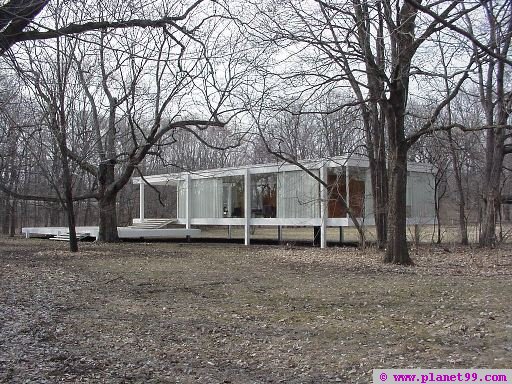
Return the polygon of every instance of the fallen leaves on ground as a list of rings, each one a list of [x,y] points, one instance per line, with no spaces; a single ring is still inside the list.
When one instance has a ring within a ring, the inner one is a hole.
[[[81,244],[80,252],[73,254],[66,250],[66,244],[34,239],[26,240],[0,238],[0,381],[18,383],[88,382],[123,383],[199,382],[204,383],[268,383],[371,382],[372,368],[466,368],[470,367],[507,368],[512,364],[512,318],[509,301],[512,296],[512,248],[506,245],[493,251],[473,248],[423,246],[411,251],[416,266],[406,267],[382,264],[382,252],[375,249],[286,247],[164,243]]]

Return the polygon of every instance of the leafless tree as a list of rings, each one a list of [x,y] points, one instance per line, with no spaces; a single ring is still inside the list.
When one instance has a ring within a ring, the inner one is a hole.
[[[285,74],[279,73],[280,78],[297,83],[299,79],[304,81],[294,87],[303,93],[309,84],[309,94],[316,94],[327,86],[349,87],[356,97],[356,102],[360,105],[366,136],[369,157],[373,165],[372,178],[376,214],[383,214],[384,220],[376,216],[376,222],[387,223],[387,244],[385,262],[411,264],[406,241],[406,187],[408,150],[423,136],[441,128],[435,122],[450,100],[454,98],[468,77],[471,69],[471,59],[452,67],[448,77],[451,86],[449,94],[437,99],[428,116],[423,116],[424,123],[413,131],[405,126],[409,99],[419,93],[411,91],[411,81],[442,77],[431,60],[438,32],[445,31],[443,39],[461,41],[467,37],[453,37],[452,31],[445,24],[460,25],[464,16],[479,9],[479,3],[466,10],[458,1],[428,4],[420,8],[408,1],[386,1],[370,2],[366,1],[340,2],[323,1],[299,2],[291,0],[283,3],[257,6],[257,14],[262,14],[269,31],[268,40],[277,36],[277,50],[284,49],[283,56],[295,59],[300,63]],[[309,66],[305,66],[304,56],[309,57]],[[384,232],[379,231],[381,240],[386,239]]]
[[[157,22],[147,22],[153,15],[135,7],[132,11],[142,12],[141,17],[132,22],[119,23],[102,20],[121,20],[126,14],[137,15],[128,9],[118,9],[107,3],[98,3],[93,16],[99,18],[99,22],[80,24],[85,17],[69,8],[74,4],[47,5],[44,10],[66,25],[49,28],[57,34],[34,31],[22,32],[15,42],[27,41],[24,45],[18,45],[13,60],[18,70],[31,78],[32,90],[53,109],[46,112],[45,116],[56,116],[53,121],[58,130],[53,130],[65,162],[72,164],[95,179],[94,190],[88,193],[97,199],[99,207],[99,241],[117,241],[117,197],[147,155],[160,155],[161,149],[173,143],[171,133],[181,129],[193,133],[213,126],[223,128],[234,111],[230,96],[243,78],[239,73],[239,62],[236,55],[241,40],[226,26],[231,20],[222,13],[222,7],[212,2],[197,1],[189,4],[173,5],[161,11],[174,12],[179,16],[165,17]],[[74,47],[63,57],[56,56],[55,67],[66,71],[49,71],[59,77],[48,84],[47,89],[73,83],[73,94],[68,93],[55,103],[52,98],[59,92],[46,92],[42,84],[41,60],[34,58],[35,52],[54,51],[56,46]],[[77,124],[68,124],[66,113],[69,106],[82,114],[82,124],[89,128],[73,136],[76,140],[68,141],[65,134],[72,135]],[[78,39],[67,36],[67,27],[74,31],[78,30],[82,36]],[[128,27],[159,27],[149,29]],[[83,3],[77,6],[84,12]],[[47,44],[48,37],[53,39]]]
[[[98,60],[95,64],[98,73],[89,73],[86,52],[76,58],[79,80],[88,99],[91,110],[91,124],[95,133],[95,152],[92,157],[85,158],[81,155],[72,153],[71,157],[87,172],[97,176],[100,217],[99,241],[117,241],[116,197],[118,193],[128,182],[144,158],[155,149],[157,155],[159,148],[173,143],[172,132],[179,129],[190,130],[216,126],[221,128],[226,125],[221,120],[221,106],[230,97],[222,87],[232,87],[233,77],[220,82],[215,71],[212,57],[220,55],[216,50],[221,48],[205,40],[214,38],[212,30],[208,30],[202,40],[189,32],[165,30],[163,34],[159,32],[134,36],[111,36],[101,31],[98,42]],[[190,108],[203,108],[193,98],[204,99],[203,109],[206,119],[196,119],[190,112]],[[117,53],[116,44],[130,47],[122,54]],[[211,20],[200,20],[199,24],[204,23],[214,30]],[[146,40],[143,45],[130,45],[135,38],[140,42]],[[118,152],[118,146],[121,141],[125,150]],[[106,100],[106,108],[102,110],[102,100]],[[99,164],[93,164],[96,158]],[[229,52],[223,51],[228,56]]]
[[[512,110],[512,89],[507,82],[507,75],[510,71],[510,64],[505,62],[509,54],[512,37],[512,4],[509,0],[502,2],[482,2],[484,23],[482,29],[475,25],[475,20],[468,16],[466,20],[469,32],[476,37],[486,36],[488,40],[486,44],[492,52],[484,57],[478,56],[478,84],[480,101],[484,110],[486,131],[486,149],[482,214],[481,231],[479,241],[481,246],[493,246],[496,242],[496,223],[501,204],[501,187],[504,156],[512,151],[512,146],[508,141],[510,134],[510,127],[508,120]],[[473,48],[476,55],[479,51],[478,41],[473,41]]]

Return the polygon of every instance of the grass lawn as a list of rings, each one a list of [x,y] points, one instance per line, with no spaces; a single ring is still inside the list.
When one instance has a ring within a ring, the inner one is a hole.
[[[233,244],[128,243],[116,244],[82,243],[79,254],[69,254],[66,243],[45,240],[0,238],[0,382],[19,383],[85,382],[126,383],[315,383],[334,382],[369,383],[373,368],[510,368],[512,364],[512,244],[493,251],[453,247],[448,250],[425,245],[412,251],[416,267],[400,267],[381,264],[381,254],[372,249],[362,251],[352,248],[321,249],[289,246],[245,246]]]

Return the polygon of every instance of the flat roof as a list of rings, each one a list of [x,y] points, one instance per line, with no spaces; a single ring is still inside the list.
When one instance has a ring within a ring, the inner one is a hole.
[[[145,184],[160,185],[173,184],[183,180],[189,175],[193,179],[235,176],[245,175],[246,171],[252,174],[260,174],[301,170],[300,166],[284,161],[278,161],[273,163],[260,164],[202,170],[153,175],[148,175],[143,177],[133,177],[133,184]],[[318,159],[302,160],[298,162],[301,166],[311,170],[319,169],[323,166],[330,168],[346,166],[352,167],[369,168],[369,161],[367,157],[356,155],[349,155]],[[427,173],[433,173],[433,166],[429,164],[413,162],[408,162],[408,171]]]

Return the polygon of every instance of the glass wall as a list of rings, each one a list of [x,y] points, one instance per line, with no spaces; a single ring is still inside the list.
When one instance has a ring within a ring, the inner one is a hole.
[[[177,184],[178,202],[177,204],[178,208],[178,213],[177,217],[183,220],[186,216],[186,183],[183,181],[179,181]]]
[[[346,182],[345,167],[340,167],[336,168],[329,168],[327,173],[328,191],[328,218],[343,218],[347,217],[347,212],[345,204],[346,198]]]
[[[252,217],[275,218],[277,214],[277,173],[269,173],[267,174],[261,174],[251,175],[251,199]]]
[[[190,180],[191,192],[191,217],[194,218],[244,218],[244,176],[234,176],[233,177],[194,179]],[[186,214],[185,204],[186,204],[186,182],[181,180],[178,184],[178,218],[185,218]]]
[[[431,218],[435,216],[434,209],[434,177],[431,173],[408,172],[407,189],[407,217]]]
[[[320,217],[320,190],[318,181],[303,171],[291,171],[289,172],[282,172],[278,173],[277,183],[278,187],[277,192],[277,217],[282,218],[316,218]],[[312,172],[318,176],[319,172],[317,170]]]
[[[223,195],[222,199],[223,207],[223,212],[221,217],[231,218],[241,218],[245,217],[244,210],[244,176],[233,176],[231,177],[226,177],[222,178],[222,187]]]
[[[251,217],[260,218],[320,218],[320,183],[303,170],[251,175]],[[191,218],[245,218],[245,190],[244,175],[226,177],[198,179],[191,179]],[[434,177],[431,173],[409,172],[407,183],[407,217],[434,218]],[[368,168],[349,167],[348,204],[358,218],[373,216],[373,199],[371,193],[371,178]],[[344,202],[347,198],[346,183],[346,167],[328,168],[327,174],[328,190],[327,210],[329,218],[347,218],[347,212]],[[186,184],[183,180],[177,184],[178,206],[178,218],[185,218]],[[320,171],[315,170],[314,174],[318,176]]]
[[[368,187],[367,168],[351,167],[348,168],[349,176],[349,182],[348,191],[349,197],[347,202],[346,167],[328,168],[327,178],[328,184],[328,218],[344,218],[348,216],[346,205],[348,203],[350,208],[356,217],[364,217],[367,206],[372,203],[371,198],[368,198],[366,191],[372,189]]]
[[[221,178],[210,178],[208,179],[195,179],[191,180],[191,217],[196,218],[223,218],[223,183]]]
[[[356,217],[362,218],[365,214],[364,210],[365,206],[365,193],[366,169],[357,167],[349,167],[349,205],[351,210]]]

